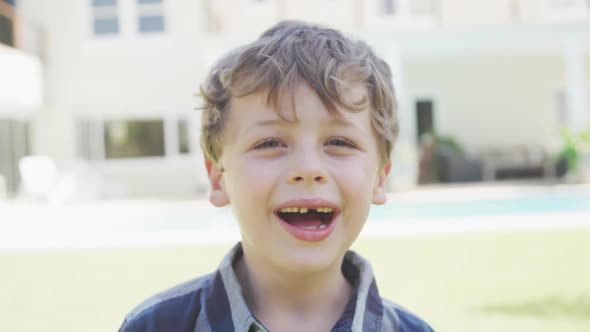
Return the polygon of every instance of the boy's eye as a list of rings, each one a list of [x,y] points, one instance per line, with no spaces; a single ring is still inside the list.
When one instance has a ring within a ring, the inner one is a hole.
[[[254,149],[261,149],[272,148],[283,147],[286,145],[277,139],[271,138],[270,139],[266,139],[259,143],[254,146]]]
[[[330,145],[334,146],[345,147],[356,148],[356,145],[348,140],[343,138],[337,137],[339,138],[332,138],[326,142],[326,145]]]

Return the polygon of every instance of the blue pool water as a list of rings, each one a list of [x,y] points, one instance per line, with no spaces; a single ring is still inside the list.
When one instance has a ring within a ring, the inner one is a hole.
[[[443,218],[462,217],[473,217],[549,213],[585,212],[590,214],[590,191],[579,191],[568,193],[560,192],[525,195],[501,199],[459,200],[447,202],[434,198],[430,201],[413,202],[406,199],[396,201],[394,196],[384,206],[372,206],[369,221],[401,222],[405,220],[434,220]],[[103,209],[92,213],[92,222],[104,224],[103,220],[109,220],[116,225],[132,225],[127,228],[130,233],[136,232],[138,226],[143,230],[191,229],[196,227],[221,226],[234,226],[236,222],[230,207],[222,208],[216,208],[212,206],[203,206],[197,209],[193,205],[185,204],[166,208],[156,205],[131,208],[122,210],[114,209]],[[71,219],[73,225],[85,226],[81,221],[88,220],[88,211],[82,209],[78,211],[72,211],[67,215],[57,215],[47,217],[52,220],[58,220]]]
[[[391,198],[385,206],[373,206],[369,218],[370,220],[381,219],[395,220],[404,219],[427,219],[453,217],[484,216],[494,216],[524,214],[577,212],[590,212],[590,191],[580,193],[551,193],[531,195],[519,197],[512,197],[504,199],[482,200],[439,202],[435,201],[425,202],[397,202]]]

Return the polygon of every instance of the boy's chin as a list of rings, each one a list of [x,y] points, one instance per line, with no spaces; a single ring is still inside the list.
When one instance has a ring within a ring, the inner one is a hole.
[[[283,248],[279,258],[278,251],[271,255],[273,260],[278,260],[277,264],[282,268],[296,274],[306,274],[315,273],[332,269],[337,267],[338,271],[339,271],[345,251],[339,250],[338,248],[306,247],[294,249]]]

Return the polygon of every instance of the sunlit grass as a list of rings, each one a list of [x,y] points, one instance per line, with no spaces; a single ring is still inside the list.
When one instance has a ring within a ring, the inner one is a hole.
[[[354,248],[372,261],[382,295],[412,310],[427,320],[438,331],[464,332],[471,331],[541,331],[587,331],[590,324],[590,267],[588,256],[590,252],[590,230],[553,232],[500,234],[466,234],[462,235],[359,240]],[[49,332],[76,331],[116,331],[126,313],[148,295],[213,270],[231,245],[218,245],[183,248],[110,250],[75,252],[0,254],[1,281],[0,312],[0,331],[45,331]]]
[[[589,262],[590,244],[590,231],[578,231],[529,233],[461,235],[358,242],[357,249],[372,260],[382,296],[391,298],[427,319],[438,331],[548,331],[587,331],[590,324],[590,266]]]

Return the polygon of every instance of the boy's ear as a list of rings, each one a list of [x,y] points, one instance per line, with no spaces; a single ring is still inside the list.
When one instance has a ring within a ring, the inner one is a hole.
[[[223,171],[210,160],[205,160],[205,166],[207,171],[210,184],[210,189],[209,200],[213,205],[217,207],[221,207],[229,204],[229,198],[222,185],[222,179]]]
[[[385,185],[386,187],[386,181],[391,169],[391,160],[385,166],[380,169],[373,193],[373,198],[372,203],[378,205],[384,204],[387,200],[386,190]]]

